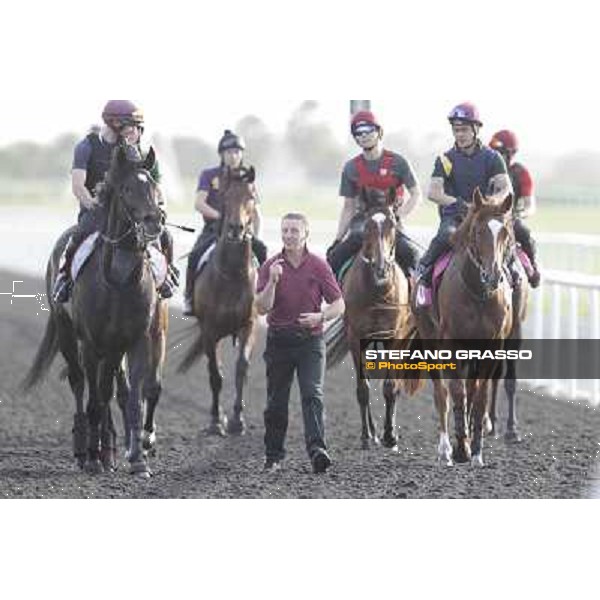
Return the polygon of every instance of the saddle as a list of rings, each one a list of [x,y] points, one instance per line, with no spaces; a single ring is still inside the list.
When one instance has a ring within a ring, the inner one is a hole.
[[[71,266],[71,279],[74,283],[77,277],[81,272],[83,268],[99,245],[98,241],[100,237],[99,232],[95,232],[85,238],[74,254]],[[157,288],[163,285],[167,277],[168,271],[168,264],[165,256],[160,249],[150,244],[146,250],[148,259]]]
[[[451,250],[439,256],[434,265],[432,279],[432,288],[427,288],[419,283],[417,288],[416,297],[416,306],[419,308],[432,306],[435,302],[441,281],[453,255],[453,251]],[[519,285],[520,281],[519,272],[516,273],[505,264],[503,267],[506,280],[513,290]],[[517,246],[516,254],[522,267],[529,276],[533,269],[528,257],[521,247]]]

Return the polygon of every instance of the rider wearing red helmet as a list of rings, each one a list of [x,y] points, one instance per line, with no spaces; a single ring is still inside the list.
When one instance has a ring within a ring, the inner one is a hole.
[[[340,216],[336,238],[327,252],[327,259],[334,272],[338,274],[343,265],[360,250],[362,243],[362,234],[360,225],[364,218],[358,203],[361,188],[365,187],[376,188],[386,192],[392,187],[396,189],[396,202],[394,208],[398,221],[396,236],[396,260],[408,279],[416,268],[419,258],[419,251],[416,245],[402,230],[402,220],[410,214],[421,200],[421,190],[411,165],[404,157],[383,147],[383,128],[371,111],[358,111],[351,119],[351,134],[363,152],[345,164],[341,177],[340,194],[344,199],[344,206]],[[407,199],[404,194],[406,188],[410,194]]]
[[[501,203],[511,191],[511,185],[505,163],[499,153],[483,145],[478,136],[482,123],[477,107],[473,103],[465,102],[454,107],[448,115],[456,145],[436,159],[428,193],[429,199],[439,205],[439,209],[441,220],[437,234],[433,239],[419,266],[420,282],[417,298],[418,305],[429,305],[431,301],[431,288],[433,267],[437,259],[450,248],[450,238],[463,219],[477,187],[492,202]]]
[[[136,104],[128,100],[109,100],[102,111],[103,127],[95,127],[75,146],[71,175],[73,192],[80,203],[77,227],[69,239],[60,262],[58,275],[53,288],[53,298],[55,302],[68,302],[73,283],[70,276],[71,263],[77,249],[86,237],[106,226],[107,208],[100,202],[98,194],[110,166],[114,148],[120,143],[124,143],[126,147],[141,153],[140,140],[143,131],[144,119],[143,112]],[[161,247],[169,264],[169,276],[159,291],[162,297],[167,298],[173,295],[173,290],[178,284],[178,271],[172,264],[173,254],[172,237],[165,227],[160,238]],[[160,184],[160,173],[157,162],[151,173],[156,182]],[[158,186],[160,204],[164,205],[164,195]]]
[[[532,178],[528,170],[520,163],[512,161],[519,148],[518,140],[515,134],[509,130],[500,130],[493,135],[490,141],[489,146],[500,153],[506,162],[514,193],[514,231],[516,240],[527,254],[534,271],[528,276],[530,285],[534,288],[540,284],[540,275],[536,259],[536,245],[529,229],[524,223],[524,219],[534,214],[536,205]]]

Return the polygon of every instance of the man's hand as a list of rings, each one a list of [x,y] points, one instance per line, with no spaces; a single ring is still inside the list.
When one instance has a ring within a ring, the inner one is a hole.
[[[282,264],[284,262],[283,259],[279,259],[275,261],[270,265],[269,273],[269,277],[272,284],[277,284],[281,276],[283,271]]]
[[[324,322],[324,315],[321,311],[316,313],[301,313],[298,319],[298,323],[303,326],[310,328],[314,328],[320,325]]]

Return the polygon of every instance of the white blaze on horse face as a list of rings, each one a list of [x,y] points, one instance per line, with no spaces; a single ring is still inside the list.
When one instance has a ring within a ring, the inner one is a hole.
[[[492,219],[488,223],[489,228],[492,233],[493,237],[494,249],[497,245],[497,238],[499,233],[503,227],[502,222],[496,219]]]
[[[144,173],[138,173],[137,176],[138,180],[142,182],[143,183],[147,183],[148,181],[147,175]]]

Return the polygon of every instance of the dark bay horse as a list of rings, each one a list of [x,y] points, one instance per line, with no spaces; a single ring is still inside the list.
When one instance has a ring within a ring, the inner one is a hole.
[[[217,435],[242,434],[246,431],[243,415],[243,392],[255,337],[256,311],[254,303],[256,272],[252,257],[252,222],[256,199],[254,167],[241,167],[236,169],[225,169],[219,177],[219,195],[223,206],[219,237],[212,255],[206,265],[195,279],[193,297],[193,307],[200,329],[200,334],[188,351],[179,368],[180,373],[187,371],[196,360],[206,353],[212,394],[211,419],[208,432]],[[235,376],[236,395],[231,419],[227,419],[220,405],[220,398],[223,382],[220,341],[229,335],[238,340],[239,348]]]
[[[488,203],[476,188],[471,206],[465,219],[456,232],[453,239],[454,253],[441,281],[433,306],[427,309],[415,308],[419,339],[428,340],[455,341],[464,340],[505,340],[511,331],[513,318],[512,293],[504,271],[505,255],[514,240],[511,217],[512,196],[508,196],[501,205]],[[434,386],[434,396],[440,422],[440,436],[437,450],[439,461],[449,465],[453,464],[452,456],[458,462],[470,462],[476,466],[483,466],[482,446],[483,430],[486,424],[489,383],[499,365],[497,361],[456,361],[461,379],[447,379],[453,403],[457,444],[453,454],[448,433],[448,417],[449,411],[448,390],[440,371],[431,371],[430,376]],[[413,294],[413,306],[416,306],[416,294]]]
[[[46,373],[59,349],[67,362],[67,375],[76,400],[74,431],[74,451],[80,465],[92,473],[116,469],[116,436],[109,405],[116,377],[118,388],[117,398],[124,413],[125,434],[131,473],[146,477],[150,475],[143,446],[152,446],[155,439],[154,412],[160,396],[168,315],[166,303],[160,300],[148,258],[148,246],[157,240],[162,230],[162,214],[157,203],[157,187],[149,172],[156,160],[152,149],[144,160],[132,148],[121,145],[115,149],[101,200],[107,207],[107,220],[101,231],[100,246],[90,257],[74,285],[71,306],[53,303],[50,292],[58,269],[59,258],[68,238],[68,231],[58,240],[48,264],[46,280],[50,310],[46,331],[33,365],[24,382],[26,388],[33,387]],[[88,405],[84,413],[84,387],[88,387]],[[146,418],[143,424],[144,398],[146,402]]]
[[[386,339],[398,349],[398,341],[404,340],[413,328],[409,300],[409,283],[395,260],[395,240],[396,222],[391,207],[396,198],[393,187],[388,193],[376,189],[362,188],[360,197],[365,215],[362,247],[343,280],[342,287],[346,309],[343,321],[334,322],[325,335],[327,350],[327,369],[338,365],[349,349],[353,360],[356,376],[356,392],[362,422],[361,441],[364,450],[379,443],[378,437],[369,402],[370,384],[368,378],[362,378],[360,339]],[[396,402],[402,388],[409,393],[414,393],[419,383],[416,379],[403,380],[400,386],[397,374],[388,373],[383,385],[386,409],[382,444],[397,451],[398,438],[396,434],[395,412]]]

